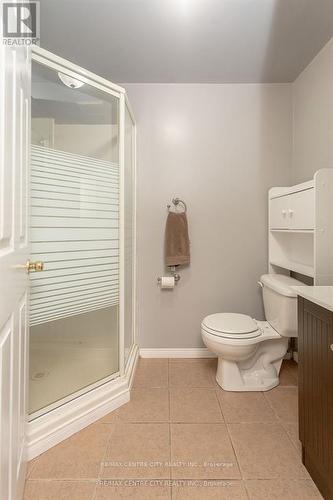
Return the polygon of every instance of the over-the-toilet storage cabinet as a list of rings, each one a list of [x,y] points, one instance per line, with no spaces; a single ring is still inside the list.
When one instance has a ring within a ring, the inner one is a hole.
[[[333,169],[321,169],[316,172],[313,180],[290,187],[275,187],[269,190],[269,273],[288,273],[292,272],[298,273],[309,278],[314,285],[333,285]]]

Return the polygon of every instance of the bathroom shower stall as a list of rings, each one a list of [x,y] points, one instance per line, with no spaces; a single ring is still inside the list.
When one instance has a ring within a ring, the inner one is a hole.
[[[59,415],[74,402],[77,409],[84,400],[84,417],[94,409],[89,397],[98,399],[98,408],[105,408],[102,393],[117,395],[117,386],[124,392],[121,383],[128,382],[136,358],[135,330],[135,121],[125,92],[122,88],[40,48],[32,51],[31,98],[30,211],[29,217],[30,233],[30,320],[29,405],[31,433],[37,434],[40,421],[48,428],[50,415]],[[32,441],[40,439],[36,434]],[[109,410],[113,403],[109,400]]]

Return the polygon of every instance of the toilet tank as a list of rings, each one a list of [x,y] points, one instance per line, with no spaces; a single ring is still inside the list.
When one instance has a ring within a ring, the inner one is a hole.
[[[275,330],[283,337],[297,337],[297,295],[292,287],[295,286],[304,286],[304,283],[289,276],[278,274],[266,274],[261,276],[260,283],[262,286],[264,307],[266,319]]]

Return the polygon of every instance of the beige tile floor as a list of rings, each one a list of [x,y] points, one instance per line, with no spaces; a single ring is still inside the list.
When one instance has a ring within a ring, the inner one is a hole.
[[[24,500],[107,500],[120,499],[143,500],[163,500],[248,499],[255,500],[280,499],[301,500],[322,498],[301,462],[300,445],[297,435],[297,365],[292,362],[284,362],[281,374],[281,386],[266,393],[232,393],[221,390],[215,381],[216,360],[154,360],[140,359],[137,370],[130,403],[117,410],[48,451],[29,464]]]

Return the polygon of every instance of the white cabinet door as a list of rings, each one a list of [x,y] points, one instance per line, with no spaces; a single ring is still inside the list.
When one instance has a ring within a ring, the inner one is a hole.
[[[270,229],[308,230],[314,228],[315,213],[314,212],[314,188],[275,198],[270,200]]]
[[[314,229],[314,219],[315,215],[314,210],[314,188],[294,193],[288,196],[288,210],[289,228],[293,230],[301,230]]]
[[[270,229],[288,229],[289,225],[288,208],[288,202],[287,200],[288,196],[284,196],[272,199],[270,202]]]
[[[23,493],[25,474],[25,432],[27,409],[27,365],[28,347],[27,308],[28,276],[23,267],[29,256],[27,226],[29,149],[30,137],[30,65],[27,48],[23,47],[4,47],[0,36],[0,215],[0,496],[1,500],[21,500]]]

